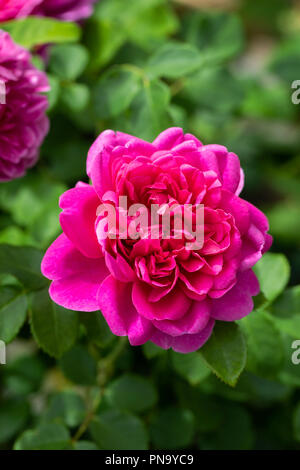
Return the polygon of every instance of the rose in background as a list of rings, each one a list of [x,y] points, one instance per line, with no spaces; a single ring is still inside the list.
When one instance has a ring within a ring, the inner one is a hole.
[[[43,0],[33,11],[33,15],[42,15],[44,16],[55,17],[62,20],[71,21],[78,21],[89,17],[92,13],[93,9],[93,5],[96,0]]]
[[[39,15],[53,17],[63,20],[70,21],[78,21],[88,17],[92,14],[93,6],[96,0],[0,0],[0,21],[5,21],[13,19],[22,18],[32,15]]]
[[[27,16],[31,14],[33,10],[38,4],[42,2],[42,0],[0,0],[0,21],[6,21],[17,18],[22,18]]]
[[[37,161],[39,154],[39,148],[48,131],[49,124],[46,112],[48,105],[48,98],[41,93],[47,92],[49,88],[47,77],[45,73],[35,68],[31,62],[31,56],[29,52],[13,42],[8,33],[0,31],[0,79],[5,87],[5,103],[0,105],[0,181],[8,181],[23,176],[28,168],[32,167]]]
[[[271,245],[267,219],[257,208],[239,197],[244,184],[238,156],[219,145],[204,145],[192,135],[186,134],[179,128],[171,128],[163,132],[152,144],[120,132],[104,131],[90,149],[87,162],[87,171],[93,186],[81,183],[61,196],[60,206],[63,210],[60,219],[63,232],[47,251],[42,264],[42,273],[51,280],[50,295],[55,302],[69,309],[89,312],[101,310],[113,333],[120,336],[128,335],[131,345],[138,345],[151,341],[163,348],[185,353],[197,350],[209,339],[216,321],[235,321],[247,315],[253,310],[253,297],[259,293],[259,284],[251,268]],[[102,203],[117,204],[119,196],[126,196],[130,204],[141,203],[148,207],[152,204],[204,204],[204,246],[196,251],[187,250],[185,237],[153,240],[149,234],[137,240],[111,239],[104,235],[103,216],[96,217],[97,206]]]

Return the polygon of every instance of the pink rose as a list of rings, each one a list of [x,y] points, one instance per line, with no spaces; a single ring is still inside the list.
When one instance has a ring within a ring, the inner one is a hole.
[[[7,181],[24,175],[26,169],[33,166],[37,161],[39,154],[39,148],[49,128],[49,124],[46,112],[48,101],[41,93],[49,90],[48,82],[46,74],[36,69],[32,64],[29,52],[14,43],[8,34],[0,30],[0,91],[0,145],[0,181]]]
[[[39,15],[53,17],[63,20],[70,21],[78,21],[91,16],[93,9],[93,5],[96,0],[0,0],[0,21],[7,21],[13,19],[26,17],[30,15]]]
[[[52,17],[67,21],[78,21],[87,18],[92,15],[93,9],[93,5],[96,0],[42,0],[32,14],[36,15],[40,15]]]
[[[52,17],[67,21],[78,21],[89,17],[93,12],[93,5],[96,0],[0,0],[0,21],[6,21],[18,18],[25,18],[30,15],[52,16]]]
[[[26,17],[31,14],[33,10],[42,0],[0,0],[0,21],[6,21],[17,18],[21,18]]]
[[[87,161],[87,172],[92,181],[92,186],[82,183],[63,194],[60,200],[62,211],[60,219],[63,232],[47,251],[42,263],[42,273],[52,281],[49,294],[55,302],[67,308],[86,312],[101,310],[112,332],[119,336],[127,335],[132,345],[140,345],[150,340],[164,349],[171,348],[179,352],[186,353],[197,350],[207,341],[217,320],[234,321],[248,315],[253,309],[252,297],[259,293],[259,284],[251,268],[271,245],[271,236],[267,234],[268,221],[262,212],[238,196],[243,186],[243,176],[238,157],[220,145],[204,145],[192,135],[186,134],[179,128],[170,128],[159,135],[152,144],[125,134],[109,130],[102,133],[90,149]],[[204,205],[204,243],[201,249],[189,250],[186,246],[185,232],[179,239],[172,231],[171,238],[153,239],[146,230],[139,239],[123,238],[118,231],[115,239],[105,236],[104,214],[95,215],[100,204],[106,203],[119,210],[119,196],[126,196],[130,204],[139,203],[147,207],[155,203],[163,207],[170,206],[174,201],[181,206],[189,203],[193,207],[200,203]]]

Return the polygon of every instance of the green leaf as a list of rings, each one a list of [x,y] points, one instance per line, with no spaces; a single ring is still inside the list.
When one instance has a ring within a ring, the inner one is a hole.
[[[231,112],[241,104],[244,96],[244,91],[241,81],[234,77],[230,71],[222,67],[212,67],[208,68],[204,68],[192,74],[185,79],[181,95],[189,100],[192,106],[196,106],[205,109],[211,110],[215,113],[227,113]]]
[[[61,87],[60,100],[63,106],[70,112],[79,112],[85,109],[89,103],[90,97],[90,90],[88,86],[84,84],[78,83],[64,83]]]
[[[66,449],[69,443],[70,437],[68,430],[62,425],[57,423],[48,423],[40,426],[34,430],[28,430],[24,432],[16,442],[14,448],[16,450],[61,450]]]
[[[40,357],[39,356],[27,355],[26,353],[14,360],[10,359],[4,370],[4,380],[6,392],[13,396],[18,396],[27,395],[32,393],[38,391],[40,387],[45,374],[45,366]]]
[[[293,420],[294,430],[295,439],[298,441],[300,441],[300,404],[299,402],[294,412]]]
[[[60,93],[60,80],[56,77],[52,75],[48,74],[47,75],[50,86],[50,90],[47,95],[48,97],[49,104],[48,111],[51,111],[56,105],[58,101]]]
[[[52,397],[48,408],[43,418],[47,421],[61,421],[61,424],[64,424],[69,427],[74,427],[79,425],[84,419],[86,412],[86,408],[83,400],[80,395],[75,392],[70,390],[71,391],[64,391],[56,394]]]
[[[132,71],[129,67],[123,66],[117,66],[107,71],[96,84],[93,93],[93,103],[96,116],[100,119],[104,119],[116,116],[127,109],[141,87],[141,75],[133,67]]]
[[[43,255],[42,252],[34,248],[28,247],[16,247],[5,244],[0,244],[0,273],[10,274],[16,277],[27,289],[32,290],[40,289],[48,285],[48,281],[41,274],[40,268]]]
[[[263,377],[270,378],[275,377],[282,367],[284,360],[284,344],[279,330],[270,316],[266,313],[262,311],[255,311],[241,320],[240,324],[245,334],[247,342],[247,369],[254,373]]]
[[[282,254],[266,253],[256,265],[255,264],[254,271],[257,276],[260,283],[261,290],[267,299],[267,300],[272,301],[282,292],[288,283],[290,275],[290,268],[289,263],[286,257]]]
[[[89,57],[88,51],[85,47],[80,44],[62,44],[51,47],[49,64],[49,68],[52,73],[56,76],[62,79],[72,80],[76,80],[84,71],[88,63]]]
[[[277,75],[290,85],[295,80],[299,78],[300,70],[300,64],[299,66],[300,56],[299,48],[300,44],[300,34],[295,35],[291,36],[286,41],[280,42],[275,50],[271,59],[270,67],[271,71]]]
[[[230,59],[237,55],[242,49],[244,42],[243,32],[240,18],[234,15],[222,12],[200,13],[192,13],[188,18],[186,22],[186,29],[185,36],[186,40],[198,47],[206,63],[213,64],[225,61]]]
[[[150,58],[147,65],[146,70],[153,78],[162,77],[173,79],[182,77],[200,68],[203,64],[202,58],[197,48],[189,44],[181,43],[171,42],[165,44],[154,53]]]
[[[254,442],[254,435],[252,422],[249,414],[246,409],[239,405],[234,403],[224,403],[222,409],[223,418],[222,422],[214,433],[206,436],[201,436],[199,440],[199,447],[203,450],[248,450],[252,449]]]
[[[142,2],[139,0],[132,0],[126,4],[125,9],[123,0],[102,0],[95,8],[95,12],[93,16],[89,21],[85,31],[85,41],[91,52],[91,69],[96,70],[109,62],[120,48],[127,42],[133,43],[147,50],[153,50],[168,35],[173,33],[177,29],[178,23],[175,15],[172,9],[165,0],[147,0]]]
[[[15,288],[7,287],[0,287],[0,339],[6,343],[9,343],[17,334],[24,323],[26,319],[27,309],[28,305],[27,298],[23,291],[16,290]]]
[[[94,343],[100,347],[105,347],[111,343],[115,337],[112,333],[107,323],[101,313],[102,312],[96,311],[98,312],[80,312],[80,321],[84,326],[87,332],[88,340]]]
[[[161,348],[156,345],[150,341],[149,341],[143,345],[143,351],[147,359],[152,359],[155,357],[156,357],[165,353],[165,351]]]
[[[15,223],[26,228],[32,239],[43,247],[48,247],[51,242],[57,237],[61,230],[59,222],[59,217],[60,209],[58,205],[58,200],[60,196],[67,188],[64,184],[55,182],[51,179],[43,174],[39,173],[37,177],[34,174],[30,173],[21,180],[16,180],[0,187],[0,203],[3,208],[10,213]],[[49,282],[45,279],[45,286]]]
[[[1,403],[0,416],[0,442],[1,444],[11,439],[16,433],[20,432],[25,425],[27,420],[29,416],[29,406],[25,401],[21,402],[10,400],[8,401],[4,401]]]
[[[279,296],[275,301],[269,308],[269,309],[273,316],[275,322],[278,328],[289,335],[294,338],[300,336],[300,287],[299,285],[288,289]]]
[[[51,356],[58,358],[61,357],[64,352],[71,348],[76,339],[78,330],[78,316],[77,312],[65,309],[51,301],[48,291],[45,289],[33,294],[31,309],[31,327],[34,337],[41,348]]]
[[[97,364],[93,358],[83,346],[78,344],[66,353],[65,353],[60,362],[60,366],[62,370],[66,377],[74,383],[82,385],[93,385],[96,383],[97,369]]]
[[[90,431],[93,438],[99,447],[101,449],[108,450],[146,450],[148,447],[148,437],[143,423],[141,420],[134,416],[124,412],[113,410],[105,411],[93,419],[90,426]]]
[[[129,374],[125,374],[114,381],[108,388],[106,394],[109,402],[114,409],[116,408],[122,410],[134,412],[142,412],[149,408],[153,407],[157,400],[157,394],[153,385],[149,380],[137,375]]]
[[[158,80],[144,82],[144,86],[138,93],[134,99],[130,111],[131,120],[126,119],[127,126],[130,126],[128,130],[133,134],[143,139],[151,141],[162,131],[167,127],[170,120],[167,113],[167,109],[170,101],[170,92],[168,86]]]
[[[192,386],[198,383],[207,378],[210,373],[210,370],[204,362],[201,356],[198,352],[195,352],[187,354],[180,354],[173,351],[172,350],[171,354],[173,366],[177,373],[187,380]]]
[[[238,379],[246,364],[246,344],[245,339],[239,327],[236,323],[230,322],[229,323],[217,321],[212,334],[209,340],[201,349],[200,353],[211,370],[222,380],[229,385],[234,386],[237,382]]]
[[[151,439],[156,449],[170,449],[185,448],[191,444],[194,434],[194,417],[190,410],[173,407],[169,407],[158,412],[152,419],[150,427],[150,431]]]
[[[9,33],[16,42],[25,47],[30,49],[35,46],[42,45],[46,43],[61,43],[79,40],[81,32],[80,28],[77,24],[69,22],[61,21],[52,18],[32,17],[34,16],[21,19],[15,20],[1,24],[1,28]]]

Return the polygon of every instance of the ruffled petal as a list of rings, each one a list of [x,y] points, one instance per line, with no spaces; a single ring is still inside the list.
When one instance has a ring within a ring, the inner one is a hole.
[[[250,314],[253,309],[253,301],[252,297],[258,294],[260,289],[258,281],[252,270],[249,270],[238,274],[237,282],[231,290],[222,297],[213,301],[212,306],[211,315],[214,319],[224,321],[233,321],[238,320]]]
[[[184,334],[180,336],[173,337],[157,330],[151,338],[151,341],[161,348],[166,349],[172,348],[174,351],[182,353],[188,353],[196,351],[204,345],[211,335],[215,322],[211,318],[207,325],[200,333],[196,334]]]
[[[184,316],[188,310],[192,302],[184,293],[180,288],[174,288],[172,291],[157,302],[152,302],[148,300],[152,289],[144,283],[140,282],[135,282],[133,286],[132,295],[132,299],[133,303],[140,315],[141,315],[150,320],[160,320],[165,319],[172,320],[176,320]]]
[[[60,215],[60,223],[63,230],[66,235],[72,242],[78,250],[82,252],[85,256],[92,258],[97,258],[102,255],[101,248],[98,242],[95,229],[96,212],[100,202],[99,199],[92,186],[85,184],[87,185],[79,185],[76,187],[65,192],[60,198],[60,206],[63,211]]]
[[[138,345],[143,344],[148,341],[153,333],[154,329],[151,322],[139,315],[132,303],[131,296],[132,285],[118,281],[110,275],[103,281],[98,294],[98,300],[101,311],[109,326],[113,334],[120,336],[124,336],[128,335],[129,340],[132,345]]]

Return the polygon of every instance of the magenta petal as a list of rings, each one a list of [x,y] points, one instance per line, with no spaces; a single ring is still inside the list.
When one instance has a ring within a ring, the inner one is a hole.
[[[98,302],[103,315],[113,333],[118,336],[124,336],[128,335],[129,340],[132,345],[139,345],[148,341],[153,333],[153,328],[152,323],[139,315],[132,303],[131,294],[132,286],[127,283],[123,283],[116,280],[110,275],[103,282],[98,294]]]
[[[212,318],[207,325],[200,333],[194,334],[184,334],[180,336],[173,337],[157,330],[151,338],[151,341],[163,349],[167,349],[172,348],[174,351],[182,353],[188,353],[196,351],[204,345],[211,335],[215,323]]]
[[[168,129],[164,131],[153,141],[153,145],[159,150],[168,150],[175,146],[180,144],[184,139],[183,129],[177,127],[173,127]]]
[[[236,226],[241,234],[246,234],[250,226],[250,222],[251,220],[250,216],[248,203],[230,192],[226,190],[222,190],[222,199],[220,203],[220,207],[226,212],[233,215],[235,222]]]
[[[173,289],[171,293],[165,296],[160,300],[156,302],[150,302],[148,299],[151,291],[147,285],[141,282],[135,282],[133,286],[132,295],[132,300],[139,314],[150,320],[161,320],[165,319],[170,320],[176,320],[184,316],[190,306],[192,301],[184,293],[180,288]]]
[[[97,193],[100,197],[107,191],[113,188],[110,167],[111,154],[106,148],[112,149],[114,146],[118,145],[116,135],[113,130],[107,130],[102,132],[91,147],[88,154],[87,161],[87,173],[90,178]]]
[[[72,244],[63,233],[50,247],[47,251],[43,259],[41,268],[44,275],[53,281],[50,287],[49,293],[53,301],[62,306],[71,310],[88,311],[94,311],[99,309],[97,301],[97,293],[103,279],[107,276],[108,272],[104,262],[104,258],[93,259],[84,257]]]
[[[91,272],[104,264],[104,258],[100,259],[94,259],[85,257],[82,253],[78,251],[71,241],[67,238],[65,234],[61,234],[51,245],[46,252],[42,261],[41,268],[42,274],[50,280],[56,280],[72,276],[76,274],[80,275],[81,272],[90,271]],[[106,275],[108,274],[108,270],[106,269]]]
[[[115,258],[106,251],[105,256],[106,265],[114,278],[122,282],[132,282],[136,277],[134,272],[130,266],[126,261],[121,255],[117,254]]]
[[[92,186],[86,185],[82,186],[78,186],[65,192],[60,199],[60,206],[63,210],[60,216],[60,221],[63,231],[76,247],[80,251],[86,256],[92,258],[97,258],[101,256],[101,249],[98,242],[94,225],[96,218],[96,212],[100,202]]]
[[[233,321],[238,320],[248,315],[253,309],[253,303],[252,296],[259,294],[259,282],[251,269],[249,270],[238,274],[237,281],[233,288],[222,297],[213,301],[211,315],[214,319],[224,321]]]
[[[178,320],[173,321],[167,320],[154,320],[153,323],[156,328],[161,331],[169,335],[174,336],[179,336],[183,334],[183,332],[189,334],[195,334],[199,332],[205,328],[209,320],[210,316],[210,305],[208,301],[204,301],[200,302],[194,301],[191,306],[189,310],[184,317]]]

